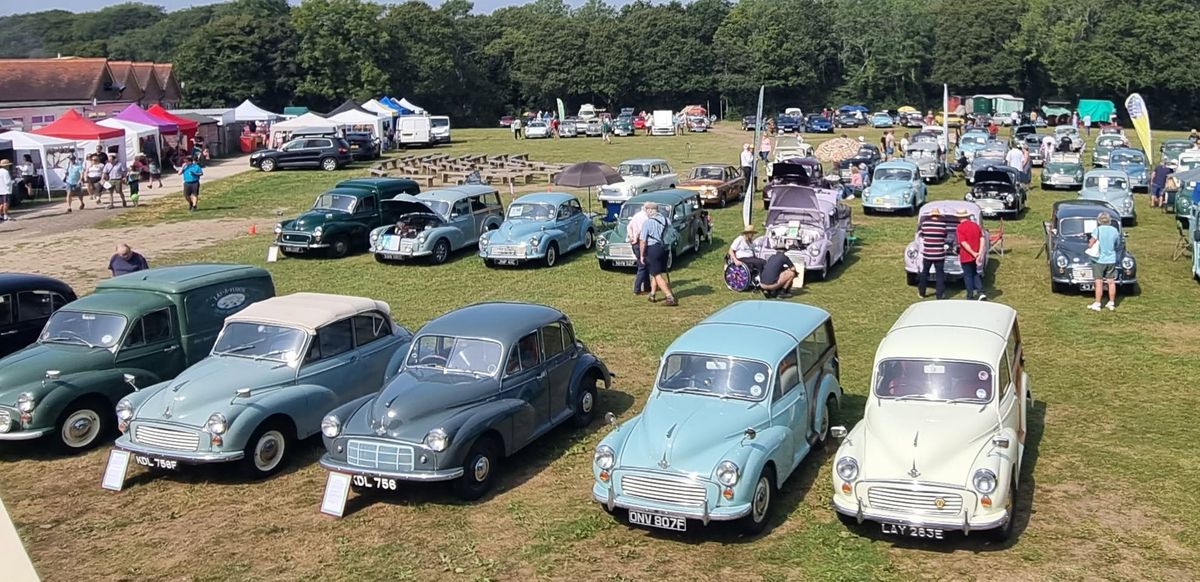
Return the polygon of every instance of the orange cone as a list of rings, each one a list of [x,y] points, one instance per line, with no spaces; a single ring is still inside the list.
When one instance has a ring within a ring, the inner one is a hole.
[[[249,226],[248,234],[252,235],[256,235],[257,233],[257,226],[256,224]]]

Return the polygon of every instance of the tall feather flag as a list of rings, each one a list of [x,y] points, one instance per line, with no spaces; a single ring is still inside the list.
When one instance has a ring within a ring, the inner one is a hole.
[[[1138,93],[1133,93],[1126,98],[1125,106],[1129,115],[1142,146],[1144,152],[1148,159],[1153,159],[1152,149],[1151,145],[1152,139],[1152,134],[1149,116],[1148,109],[1144,100]]]
[[[755,161],[752,167],[750,178],[746,186],[745,195],[743,201],[743,220],[745,225],[752,225],[752,216],[754,187],[757,181],[759,154],[762,142],[761,135],[765,124],[762,122],[763,118],[763,106],[765,86],[760,86],[756,114],[756,125],[754,135],[753,152]]]
[[[949,123],[949,117],[950,113],[949,108],[949,101],[948,84],[943,84],[943,113],[942,117],[943,123],[943,134],[946,141],[947,154],[949,151],[950,142]]]
[[[560,121],[566,119],[565,111],[565,107],[563,102],[561,98],[556,98],[557,105],[558,117]]]

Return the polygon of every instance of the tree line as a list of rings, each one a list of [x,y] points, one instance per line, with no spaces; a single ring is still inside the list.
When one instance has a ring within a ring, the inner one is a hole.
[[[539,0],[478,15],[469,0],[447,0],[435,9],[420,0],[388,5],[360,0],[305,0],[292,7],[284,0],[240,0],[170,12],[147,4],[126,3],[91,12],[46,11],[0,18],[0,57],[71,55],[174,62],[188,107],[232,106],[246,97],[273,111],[292,104],[325,111],[349,97],[402,96],[431,110],[453,116],[457,125],[492,125],[500,114],[554,108],[554,98],[562,98],[572,110],[587,101],[602,107],[672,108],[697,102],[731,114],[752,112],[759,85],[765,85],[768,111],[796,105],[806,110],[860,102],[874,108],[940,108],[943,82],[956,94],[1007,93],[1023,96],[1029,106],[1044,100],[1111,99],[1120,104],[1131,91],[1143,93],[1156,126],[1191,127],[1200,117],[1200,77],[1192,70],[1200,48],[1200,13],[1193,0],[853,0],[701,0],[655,4],[640,0],[618,7],[592,0],[573,8],[561,0]]]

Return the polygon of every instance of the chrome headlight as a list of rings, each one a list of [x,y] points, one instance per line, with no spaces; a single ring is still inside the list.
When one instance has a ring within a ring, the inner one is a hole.
[[[130,420],[133,415],[133,406],[126,398],[118,402],[115,408],[116,415],[119,420],[126,421]]]
[[[209,433],[216,435],[220,435],[225,433],[228,427],[226,417],[220,413],[213,413],[208,419],[206,423],[206,428]]]
[[[489,231],[481,236],[478,243],[480,247],[485,247],[489,244],[490,240],[491,232]]]
[[[606,247],[608,245],[608,241],[606,237],[601,237],[596,240],[596,244],[598,248],[602,249]]]
[[[369,240],[372,242],[376,242],[379,238],[379,233],[372,231],[369,236]]]
[[[283,229],[282,225],[281,223],[277,223],[274,227],[273,232],[277,235],[282,233]]]
[[[536,237],[531,237],[528,242],[529,245],[536,248],[540,243],[540,238],[535,236]]]
[[[1124,208],[1130,211],[1133,207],[1133,201],[1131,200],[1125,200],[1123,204]]]
[[[417,237],[417,242],[418,244],[422,244],[427,240],[427,236],[423,233]]]
[[[809,247],[809,253],[814,257],[819,256],[821,252],[821,248],[817,245],[813,245]]]
[[[328,438],[335,438],[341,434],[342,427],[340,419],[335,415],[327,415],[322,419],[321,426],[321,431],[324,436]]]
[[[602,444],[597,447],[594,453],[594,462],[596,466],[603,470],[610,470],[615,464],[615,454],[612,448],[607,445]]]
[[[916,247],[909,247],[906,251],[906,255],[908,259],[912,261],[916,261],[918,255]]]
[[[441,428],[435,428],[425,435],[423,442],[426,447],[435,452],[440,452],[445,451],[449,443],[449,439],[445,431]]]
[[[856,479],[859,473],[859,466],[856,460],[851,457],[842,457],[836,462],[835,469],[840,478],[845,481],[852,481]]]
[[[980,494],[989,494],[995,491],[997,484],[997,478],[994,472],[988,469],[980,469],[975,472],[972,480],[973,486]]]
[[[1014,202],[1015,198],[1012,194],[1008,194],[1005,198],[1006,202],[1010,204]]]
[[[1132,270],[1135,265],[1134,261],[1131,257],[1125,256],[1122,260],[1121,265],[1123,269],[1128,270]]]
[[[28,392],[19,394],[16,405],[18,410],[23,413],[29,413],[34,410],[36,403],[33,394]]]
[[[318,240],[321,238],[323,231],[323,227],[321,226],[317,226],[313,231],[313,237]]]
[[[1058,268],[1063,269],[1067,268],[1068,262],[1066,256],[1059,254],[1055,258],[1055,264]]]
[[[969,192],[964,196],[965,201],[970,201],[974,200],[974,197],[973,193]]]
[[[912,195],[911,191],[910,191],[903,193],[903,202],[905,202],[906,203],[910,201]]]
[[[871,189],[870,187],[866,187],[863,191],[863,196],[865,197],[870,195]]]
[[[731,461],[725,460],[718,465],[716,471],[716,477],[718,482],[722,485],[728,487],[732,487],[738,482],[740,475],[739,469],[737,465]]]

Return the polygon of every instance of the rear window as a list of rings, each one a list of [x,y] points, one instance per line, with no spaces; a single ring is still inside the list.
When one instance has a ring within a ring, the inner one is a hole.
[[[274,296],[274,286],[269,278],[260,278],[208,286],[191,291],[185,295],[184,304],[186,319],[184,323],[184,333],[191,334],[202,331],[220,329],[223,325],[225,318],[240,311],[252,303]]]
[[[875,395],[880,398],[892,399],[943,401],[960,400],[978,402],[991,401],[994,381],[990,367],[982,363],[928,360],[922,359],[901,359],[897,360],[886,360],[880,363],[876,372]]]

